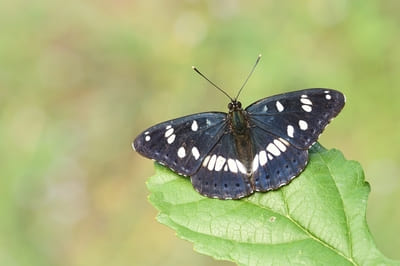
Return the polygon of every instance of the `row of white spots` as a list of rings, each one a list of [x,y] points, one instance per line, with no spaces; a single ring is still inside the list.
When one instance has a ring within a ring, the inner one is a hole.
[[[312,101],[310,99],[309,100],[307,95],[301,95],[300,101],[302,104],[302,109],[306,112],[311,112],[312,110]]]
[[[285,140],[281,138],[277,138],[279,139],[274,139],[273,142],[268,144],[265,150],[262,150],[257,154],[255,156],[252,163],[252,171],[255,172],[258,168],[260,166],[264,166],[269,161],[267,160],[271,160],[275,157],[273,156],[277,157],[287,150],[287,146],[291,145]]]
[[[247,172],[246,168],[239,160],[235,160],[231,158],[227,159],[221,155],[217,156],[216,154],[212,155],[208,155],[204,160],[202,166],[206,168],[210,171],[220,171],[223,169],[224,171],[228,171],[228,170],[233,173],[238,173],[239,171],[244,174],[248,173]]]
[[[168,144],[172,144],[175,141],[176,135],[172,133],[174,133],[174,127],[173,129],[171,125],[167,125],[169,126],[166,126],[166,131],[164,137],[168,139],[167,140]],[[198,129],[198,125],[196,120],[194,120],[191,126],[192,131],[197,131]],[[148,141],[150,140],[150,136],[144,138],[146,139],[144,140]]]
[[[324,93],[326,94],[325,97],[327,100],[331,100],[332,99],[331,95],[330,95],[328,90],[325,90]]]

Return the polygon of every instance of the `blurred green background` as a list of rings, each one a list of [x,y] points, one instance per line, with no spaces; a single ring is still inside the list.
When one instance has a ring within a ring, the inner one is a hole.
[[[156,211],[147,201],[146,179],[154,173],[152,162],[141,157],[131,150],[131,141],[141,131],[157,122],[196,112],[216,110],[225,111],[228,100],[191,70],[193,64],[232,95],[237,92],[259,53],[264,56],[241,96],[244,105],[272,94],[311,87],[326,87],[339,89],[347,95],[347,106],[321,137],[321,143],[328,148],[338,148],[349,158],[361,162],[372,189],[368,203],[368,223],[380,250],[390,258],[400,259],[400,96],[400,2],[396,0],[380,1],[351,0],[261,1],[215,0],[157,1],[153,0],[39,1],[2,1],[0,7],[0,265],[233,265],[228,262],[219,262],[192,251],[192,244],[177,238],[173,231],[155,221]]]

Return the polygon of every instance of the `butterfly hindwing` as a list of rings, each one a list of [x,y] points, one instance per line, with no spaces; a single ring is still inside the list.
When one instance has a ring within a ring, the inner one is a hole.
[[[288,183],[304,169],[308,160],[308,150],[302,150],[297,148],[284,139],[273,135],[260,128],[256,127],[251,130],[252,143],[255,154],[252,164],[252,178],[256,191],[263,191],[263,192],[276,189]]]
[[[203,160],[215,144],[221,137],[224,132],[226,123],[226,114],[218,112],[211,112],[207,113],[202,113],[191,115],[161,123],[147,129],[136,138],[133,143],[133,148],[138,152],[144,156],[152,159],[167,166],[176,172],[180,174],[189,176],[195,173],[200,166]]]
[[[226,132],[205,158],[198,172],[191,177],[191,181],[195,189],[201,194],[212,198],[231,199],[237,199],[251,194],[254,190],[246,167],[246,163],[240,157],[235,145],[234,135],[230,132]]]
[[[344,94],[331,89],[307,89],[298,91],[281,94],[260,100],[247,107],[246,110],[253,126],[259,127],[268,132],[276,136],[283,138],[290,143],[300,149],[308,149],[318,138],[326,126],[340,111],[343,107],[345,102]]]

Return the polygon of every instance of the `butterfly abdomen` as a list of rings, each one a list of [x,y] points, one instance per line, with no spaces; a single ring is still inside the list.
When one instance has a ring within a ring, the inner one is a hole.
[[[244,134],[242,135],[236,135],[235,140],[235,146],[237,151],[238,159],[244,166],[246,169],[247,174],[249,177],[252,173],[251,172],[251,163],[254,157],[254,151],[252,145],[248,144],[251,143],[250,135],[248,134]]]

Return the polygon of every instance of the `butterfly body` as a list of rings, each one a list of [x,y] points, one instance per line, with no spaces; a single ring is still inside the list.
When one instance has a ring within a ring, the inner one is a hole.
[[[263,192],[276,189],[287,184],[302,172],[308,161],[308,149],[318,138],[326,126],[340,111],[344,105],[345,99],[343,94],[335,90],[329,89],[308,89],[271,96],[260,100],[243,109],[239,101],[233,100],[228,104],[229,113],[215,112],[208,112],[191,115],[167,121],[149,128],[139,135],[133,142],[133,147],[137,152],[166,166],[181,175],[190,176],[194,188],[201,194],[209,197],[223,199],[238,199],[249,195],[257,191]]]

